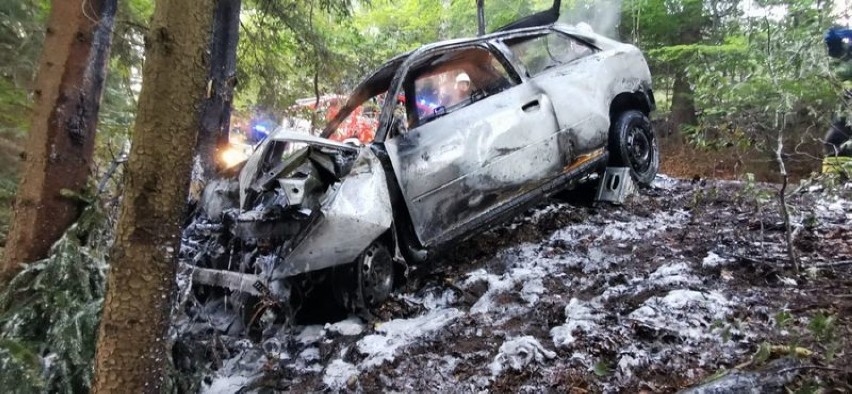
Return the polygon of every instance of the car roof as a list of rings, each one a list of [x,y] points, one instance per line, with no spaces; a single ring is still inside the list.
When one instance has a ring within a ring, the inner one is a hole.
[[[482,36],[445,40],[423,45],[413,50],[400,54],[386,62],[361,81],[353,90],[345,104],[338,113],[325,127],[321,135],[326,138],[345,120],[346,116],[365,100],[388,90],[390,84],[397,71],[409,57],[445,47],[455,47],[470,44],[474,45],[490,41],[537,33],[542,33],[553,30],[556,26],[561,31],[571,34],[575,34],[588,41],[595,42],[594,38],[567,25],[558,22],[544,25],[506,30],[500,30]]]
[[[374,85],[382,81],[387,80],[388,84],[395,74],[398,68],[412,55],[437,49],[444,47],[483,43],[498,39],[510,38],[515,36],[539,33],[551,30],[555,27],[559,28],[558,30],[571,34],[575,34],[588,41],[595,41],[593,37],[573,28],[569,25],[558,23],[515,29],[498,31],[482,36],[452,39],[425,44],[413,50],[400,54],[383,64],[361,82],[353,91],[354,92],[367,85]]]

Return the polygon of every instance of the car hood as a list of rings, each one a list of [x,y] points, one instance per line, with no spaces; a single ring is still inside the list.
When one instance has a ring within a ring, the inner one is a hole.
[[[239,179],[239,198],[240,206],[243,207],[247,197],[247,192],[259,175],[259,169],[262,164],[266,150],[270,148],[271,144],[275,142],[287,142],[323,148],[329,148],[344,152],[358,152],[362,147],[346,144],[323,138],[311,135],[303,131],[297,131],[283,127],[279,127],[273,134],[262,142],[254,151],[248,159],[240,172]]]
[[[270,139],[274,141],[284,141],[304,143],[311,145],[327,147],[353,151],[357,151],[359,148],[355,146],[315,136],[301,132],[294,131],[283,128],[279,128]]]

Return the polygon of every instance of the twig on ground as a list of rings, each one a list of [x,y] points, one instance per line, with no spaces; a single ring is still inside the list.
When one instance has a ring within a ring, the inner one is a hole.
[[[814,264],[813,267],[819,268],[823,268],[836,267],[841,266],[852,265],[852,260],[847,260],[849,261],[843,261],[831,263],[824,263]]]
[[[774,265],[774,261],[768,258],[760,259],[745,256],[736,254],[729,254],[721,253],[718,255],[725,257],[731,258],[755,264]]]
[[[786,231],[785,231],[788,255],[791,262],[794,266],[797,276],[800,272],[800,265],[793,241],[794,236],[791,224],[790,217],[786,200],[786,192],[789,177],[785,167],[782,154],[783,148],[783,133],[779,131],[778,138],[778,143],[776,152],[776,157],[779,167],[779,171],[783,180],[782,186],[778,193],[781,211]]]
[[[852,370],[848,370],[830,367],[826,367],[813,365],[805,365],[803,366],[799,366],[782,369],[777,372],[778,374],[782,374],[796,370],[807,369],[813,369],[824,370],[848,374],[852,374]]]
[[[469,302],[472,306],[478,299],[478,297],[472,293],[458,286],[449,279],[445,279],[444,283],[449,287],[454,290],[462,294],[466,302]]]

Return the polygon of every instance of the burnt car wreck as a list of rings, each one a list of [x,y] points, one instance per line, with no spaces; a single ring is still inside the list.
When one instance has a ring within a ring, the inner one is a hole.
[[[609,166],[626,167],[635,182],[647,186],[656,175],[660,156],[648,116],[655,106],[648,67],[640,50],[584,29],[558,24],[528,27],[520,26],[481,37],[430,44],[392,59],[364,80],[318,137],[281,128],[257,147],[247,161],[207,186],[195,221],[187,228],[187,243],[200,252],[192,255],[194,285],[220,289],[233,297],[263,299],[266,305],[286,303],[292,296],[294,278],[317,274],[332,279],[337,297],[349,309],[367,311],[383,302],[404,270],[424,263],[443,248],[514,215],[551,194],[565,189]],[[375,107],[376,127],[368,133],[351,133],[340,126],[369,104]]]
[[[362,254],[363,264],[378,271],[362,273],[387,279],[384,271],[393,272],[391,256],[386,248],[371,245],[391,229],[393,218],[384,170],[376,157],[371,151],[303,134],[291,134],[281,131],[262,144],[258,151],[264,154],[253,156],[242,168],[242,176],[213,181],[204,191],[200,208],[204,224],[194,223],[194,234],[201,236],[195,242],[207,242],[207,251],[212,246],[217,251],[198,254],[194,276],[197,282],[258,296],[273,296],[278,301],[284,301],[288,297],[286,279],[302,274],[351,263]],[[362,302],[367,305],[380,301],[391,291],[391,282],[387,280],[383,287],[365,278],[372,289],[379,288],[381,294],[366,293]],[[374,257],[384,259],[374,263]]]

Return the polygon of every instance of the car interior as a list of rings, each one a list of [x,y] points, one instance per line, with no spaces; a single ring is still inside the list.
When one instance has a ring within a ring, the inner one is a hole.
[[[519,80],[495,56],[489,49],[481,46],[452,50],[429,57],[415,67],[407,78],[404,87],[406,95],[406,110],[408,118],[408,127],[413,128],[424,124],[468,106],[487,97],[497,94],[517,84]],[[470,78],[470,89],[460,97],[451,97],[456,88],[456,78],[463,73]]]

